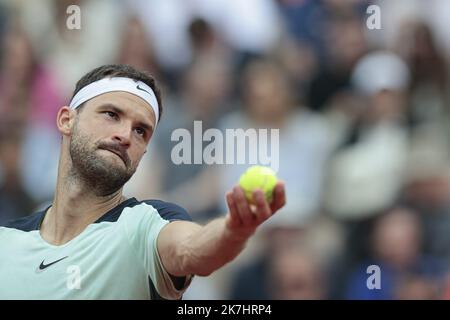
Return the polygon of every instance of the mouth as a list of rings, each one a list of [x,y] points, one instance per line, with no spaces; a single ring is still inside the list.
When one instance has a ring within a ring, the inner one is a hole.
[[[114,149],[110,148],[98,148],[101,150],[105,150],[110,152],[116,155],[122,160],[125,165],[126,165],[126,162],[124,158],[120,152]]]

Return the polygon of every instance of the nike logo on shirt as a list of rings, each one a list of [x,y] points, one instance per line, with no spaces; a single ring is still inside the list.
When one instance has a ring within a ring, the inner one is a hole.
[[[62,257],[64,258],[59,259],[47,264],[44,263],[45,259],[43,260],[36,271],[38,272],[42,271],[47,268],[54,264],[63,260],[69,257],[67,255],[66,257]]]

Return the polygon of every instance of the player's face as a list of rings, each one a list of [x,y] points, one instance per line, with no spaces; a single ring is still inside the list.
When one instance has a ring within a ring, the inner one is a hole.
[[[70,153],[74,167],[80,176],[97,190],[102,195],[110,194],[118,190],[129,180],[136,170],[141,159],[152,136],[156,121],[154,112],[140,97],[124,92],[110,92],[97,97],[87,102],[77,116],[70,145]]]

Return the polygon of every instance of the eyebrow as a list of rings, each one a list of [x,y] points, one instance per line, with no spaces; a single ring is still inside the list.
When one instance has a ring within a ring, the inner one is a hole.
[[[111,110],[116,113],[120,115],[124,115],[125,113],[123,110],[116,105],[111,103],[106,103],[99,106],[98,109],[107,109]],[[138,125],[151,133],[154,131],[154,127],[153,126],[142,121],[138,121]]]

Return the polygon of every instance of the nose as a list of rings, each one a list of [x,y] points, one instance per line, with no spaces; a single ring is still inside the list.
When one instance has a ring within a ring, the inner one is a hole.
[[[128,147],[130,146],[131,140],[131,135],[132,131],[130,126],[126,125],[121,125],[123,126],[118,127],[116,131],[114,133],[112,139],[116,142],[123,146]]]

